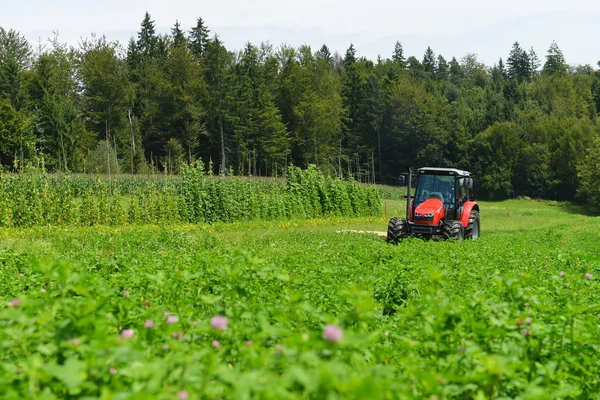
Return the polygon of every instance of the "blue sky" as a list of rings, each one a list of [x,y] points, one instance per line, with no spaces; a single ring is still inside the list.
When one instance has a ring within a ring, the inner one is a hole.
[[[600,60],[600,42],[597,38],[600,19],[600,2],[589,0],[507,0],[499,1],[453,0],[406,1],[392,0],[319,0],[288,1],[284,0],[242,0],[196,1],[82,0],[24,1],[0,0],[0,26],[20,31],[36,48],[39,38],[45,40],[58,30],[60,41],[76,46],[80,37],[89,37],[93,33],[104,35],[110,40],[117,40],[125,45],[131,35],[135,36],[145,11],[150,12],[159,32],[168,32],[177,18],[186,30],[194,25],[197,17],[203,17],[212,33],[218,33],[229,49],[239,49],[248,41],[257,44],[265,40],[276,46],[285,43],[294,46],[308,44],[316,49],[324,43],[343,54],[352,41],[359,54],[374,60],[377,56],[390,57],[397,39],[403,43],[406,54],[420,58],[428,45],[449,59],[453,56],[459,58],[468,53],[476,53],[483,62],[491,66],[500,57],[506,58],[513,43],[518,40],[524,48],[534,47],[542,61],[551,42],[556,40],[569,63],[597,65]]]

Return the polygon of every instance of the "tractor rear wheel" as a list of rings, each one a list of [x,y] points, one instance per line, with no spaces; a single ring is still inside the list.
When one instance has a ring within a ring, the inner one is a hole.
[[[401,218],[395,218],[390,219],[388,226],[387,237],[387,242],[398,243],[399,240],[405,237],[407,232],[407,224],[405,219]]]
[[[473,210],[470,215],[468,225],[466,231],[466,237],[474,240],[479,239],[480,235],[480,218],[478,210]]]
[[[463,239],[464,234],[463,233],[463,228],[462,224],[459,220],[450,221],[445,223],[443,227],[443,234],[446,239],[455,239],[459,240]]]

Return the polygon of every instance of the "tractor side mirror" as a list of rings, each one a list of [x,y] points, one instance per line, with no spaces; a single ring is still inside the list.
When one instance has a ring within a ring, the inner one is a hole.
[[[465,185],[467,189],[472,190],[473,188],[473,179],[471,178],[466,178],[465,181]]]

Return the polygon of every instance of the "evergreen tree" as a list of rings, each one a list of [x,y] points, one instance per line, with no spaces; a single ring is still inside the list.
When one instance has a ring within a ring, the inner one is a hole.
[[[285,165],[286,156],[290,153],[290,140],[288,131],[282,121],[280,112],[275,105],[271,93],[265,85],[261,85],[258,90],[257,113],[257,124],[258,128],[257,139],[257,145],[259,152],[260,159],[265,162],[265,173],[268,174],[276,169],[276,164]]]
[[[23,73],[17,59],[13,56],[9,56],[7,60],[2,65],[0,69],[0,99],[7,98],[10,102],[13,108],[18,111],[22,108],[24,101]]]
[[[356,51],[352,43],[347,50],[343,61],[344,69],[341,77],[342,85],[342,96],[345,113],[344,130],[344,145],[349,148],[359,142],[359,138],[361,134],[360,129],[360,113],[359,109],[362,98],[362,87],[360,65],[357,61],[356,56]]]
[[[567,73],[567,65],[564,57],[562,52],[555,41],[553,41],[548,51],[546,58],[546,63],[544,64],[543,71],[544,74],[556,76],[565,76]]]
[[[375,171],[370,172],[372,177],[379,176],[379,182],[383,182],[383,174],[382,159],[384,151],[381,145],[381,129],[384,111],[384,94],[381,87],[379,78],[375,69],[367,67],[367,75],[364,87],[363,101],[361,105],[361,112],[363,115],[363,123],[361,129],[363,133],[362,137],[363,157],[370,158],[377,158],[377,167],[375,167],[375,160],[373,159],[370,166],[367,164],[367,170],[374,168],[379,172],[376,175]]]
[[[172,50],[164,64],[163,71],[167,84],[160,99],[161,108],[166,111],[160,122],[163,137],[176,140],[183,150],[182,157],[190,164],[197,159],[201,138],[207,134],[205,127],[205,114],[202,104],[202,96],[206,89],[200,66],[196,63],[190,51],[184,46],[179,46]],[[175,146],[175,142],[171,143]]]
[[[329,49],[326,45],[323,45],[320,49],[316,54],[316,57],[325,60],[326,64],[328,65],[330,70],[333,70],[333,57]]]
[[[317,52],[316,56],[312,57],[308,48],[302,47],[299,52],[300,63],[291,62],[288,66],[289,73],[288,78],[293,78],[294,93],[299,102],[293,102],[292,111],[292,123],[288,124],[290,130],[292,157],[293,162],[297,165],[306,166],[313,164],[318,165],[322,170],[330,172],[339,171],[343,156],[340,152],[340,146],[342,122],[342,102],[339,76],[332,74],[330,63]]]
[[[526,81],[530,79],[532,75],[532,64],[529,56],[526,51],[521,48],[519,43],[515,42],[507,60],[508,70],[508,75],[510,79],[515,79],[519,81]]]
[[[64,116],[65,100],[60,94],[60,83],[57,77],[58,62],[55,57],[45,52],[38,59],[34,68],[34,74],[30,86],[29,100],[37,115],[37,123],[35,127],[35,133],[37,137],[37,144],[42,154],[44,154],[46,166],[50,169],[64,171],[69,169],[69,163],[67,159],[66,148],[68,144],[65,140],[67,123]]]
[[[19,111],[14,108],[8,98],[0,98],[0,164],[11,168],[15,166],[20,167],[24,165],[26,160],[30,159],[34,156],[35,150],[35,139],[33,135],[31,119],[27,117],[24,110]]]
[[[460,64],[456,59],[457,58],[453,57],[449,64],[449,68],[450,76],[451,81],[456,84],[459,83],[462,78],[463,78],[465,73],[463,68]]]
[[[19,69],[22,70],[26,69],[30,66],[31,62],[32,51],[27,39],[18,32],[11,29],[7,31],[0,26],[0,69],[7,60],[12,59],[17,63]]]
[[[436,63],[435,54],[432,49],[428,46],[424,54],[423,60],[422,63],[424,72],[430,77],[433,77],[436,71],[437,67]]]
[[[506,76],[503,62],[501,57],[497,64],[494,65],[490,71],[490,76],[492,80],[493,84],[495,90],[500,91],[502,90]]]
[[[197,21],[196,26],[191,29],[189,36],[189,46],[192,53],[201,60],[204,56],[209,40],[209,36],[210,30],[206,27],[205,23],[202,18],[198,18]]]
[[[129,40],[126,55],[126,60],[128,68],[130,75],[130,79],[136,83],[139,79],[138,71],[141,61],[141,56],[140,51],[136,42],[132,36]]]
[[[317,53],[317,57],[320,57],[326,60],[328,63],[332,61],[333,60],[329,48],[325,45],[323,45]]]
[[[153,20],[152,21],[150,15],[147,11],[143,20],[141,24],[141,28],[138,34],[137,48],[140,53],[142,58],[141,62],[146,62],[156,57],[157,53],[158,42],[158,38],[155,31],[155,24]]]
[[[531,46],[528,56],[529,56],[530,64],[530,69],[531,75],[532,77],[538,74],[541,64],[541,60],[540,62],[539,58],[534,50]]]
[[[233,137],[237,161],[237,170],[242,172],[247,164],[249,172],[254,166],[253,160],[256,149],[260,129],[258,125],[258,106],[259,88],[262,83],[260,70],[258,49],[250,43],[247,43],[239,59],[234,68],[235,73],[236,85],[234,85],[235,95],[235,115],[232,121]]]
[[[414,56],[410,56],[407,60],[408,68],[409,73],[414,77],[420,79],[424,79],[425,75],[425,71],[422,63],[415,57]]]
[[[444,57],[440,54],[438,57],[437,64],[436,79],[440,81],[444,81],[448,78],[449,74],[449,67],[447,62]]]
[[[207,115],[207,128],[210,139],[210,157],[219,160],[219,167],[221,171],[227,173],[229,167],[230,143],[229,137],[230,133],[226,126],[229,116],[228,109],[230,86],[229,88],[231,56],[217,35],[207,42],[206,49],[204,56],[204,74],[207,87],[207,103],[209,111]]]
[[[505,65],[502,58],[500,58],[498,62],[497,67],[503,78],[507,80],[508,76]]]
[[[292,134],[297,130],[298,121],[295,115],[294,111],[301,99],[301,92],[306,85],[297,83],[303,79],[302,70],[299,64],[296,50],[288,46],[281,46],[276,53],[277,67],[279,72],[276,79],[275,85],[275,103],[280,111],[282,116],[282,120]],[[292,155],[295,164],[301,165],[301,158],[295,158],[299,152],[293,147]]]
[[[143,154],[141,150],[142,140],[133,133],[133,138],[130,124],[128,120],[129,110],[128,102],[130,86],[128,80],[125,62],[119,59],[115,43],[106,42],[103,38],[97,41],[84,43],[80,60],[79,78],[83,88],[83,103],[85,112],[87,116],[88,131],[93,132],[96,141],[106,141],[117,153],[121,158],[126,160],[123,170],[131,172],[135,172],[134,164],[138,164]],[[134,142],[136,143],[138,154],[136,159],[134,149]]]
[[[176,21],[175,25],[174,26],[171,30],[171,34],[173,39],[173,45],[176,47],[180,47],[185,45],[186,41],[185,35],[183,31],[181,30],[179,21]]]
[[[405,69],[406,67],[406,59],[404,55],[404,52],[402,44],[398,40],[395,45],[394,50],[392,57],[393,63],[399,67],[401,69]]]
[[[592,98],[596,106],[597,113],[598,112],[600,112],[600,71],[597,70],[594,75],[592,83],[591,94],[592,92]],[[600,62],[598,62],[598,66],[600,67]]]
[[[347,68],[353,65],[357,61],[356,56],[356,51],[352,43],[351,43],[345,54],[345,56],[343,60],[343,64],[345,68]]]

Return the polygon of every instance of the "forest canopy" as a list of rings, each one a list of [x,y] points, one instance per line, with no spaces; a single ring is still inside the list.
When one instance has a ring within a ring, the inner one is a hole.
[[[201,159],[216,172],[243,175],[277,176],[290,164],[305,167],[312,164],[330,175],[349,176],[364,182],[395,184],[407,166],[449,166],[470,170],[476,178],[479,196],[490,199],[524,196],[561,200],[579,200],[595,206],[600,205],[600,192],[595,180],[600,172],[600,130],[597,117],[600,106],[600,72],[590,65],[569,65],[557,43],[552,41],[543,56],[516,43],[491,66],[484,65],[475,54],[442,56],[429,47],[420,55],[406,55],[400,42],[376,60],[367,60],[351,43],[343,56],[327,48],[247,43],[242,49],[230,50],[200,17],[191,31],[184,31],[176,21],[169,34],[158,34],[151,16],[146,12],[136,36],[125,45],[95,36],[83,40],[77,48],[63,44],[57,36],[35,51],[21,33],[0,26],[0,169],[15,172],[28,165],[54,172],[119,173],[178,173],[183,165]]]

